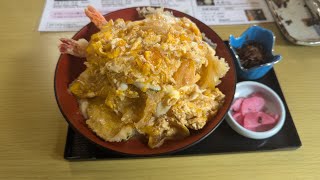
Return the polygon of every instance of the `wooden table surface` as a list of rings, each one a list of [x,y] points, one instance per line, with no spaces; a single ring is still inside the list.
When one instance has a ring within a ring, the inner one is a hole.
[[[296,46],[285,40],[274,23],[262,24],[260,25],[272,30],[277,37],[275,51],[283,56],[283,60],[275,66],[276,72],[303,145],[298,150],[265,152],[241,153],[171,158],[157,158],[122,160],[111,160],[70,162],[63,159],[63,153],[67,129],[67,124],[59,110],[54,97],[53,82],[55,68],[59,55],[57,47],[59,37],[70,37],[75,33],[41,33],[37,31],[39,22],[44,5],[44,1],[39,0],[29,1],[22,1],[12,0],[0,2],[0,17],[1,21],[0,28],[0,111],[1,116],[0,125],[0,179],[89,179],[93,178],[134,179],[224,179],[320,179],[320,142],[320,101],[319,96],[320,82],[320,47]],[[229,34],[240,35],[249,25],[239,25],[237,26],[217,26],[212,28],[224,39],[228,39]]]

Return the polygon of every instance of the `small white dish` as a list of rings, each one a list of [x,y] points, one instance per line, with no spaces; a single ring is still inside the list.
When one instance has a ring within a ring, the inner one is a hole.
[[[285,121],[286,113],[284,105],[281,99],[276,92],[275,92],[270,88],[267,86],[257,82],[251,81],[245,81],[237,83],[236,87],[236,91],[234,96],[234,100],[241,97],[247,97],[252,94],[254,93],[258,93],[263,94],[266,102],[265,107],[267,113],[279,114],[279,119],[277,123],[272,129],[265,131],[261,132],[257,132],[249,130],[240,125],[232,116],[232,111],[230,110],[228,111],[226,119],[231,128],[240,134],[246,137],[254,139],[263,139],[268,138],[274,135],[281,130]]]

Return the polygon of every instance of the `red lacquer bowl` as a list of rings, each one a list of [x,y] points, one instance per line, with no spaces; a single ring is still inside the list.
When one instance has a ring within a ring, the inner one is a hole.
[[[139,155],[141,156],[156,155],[171,153],[184,149],[193,145],[205,138],[222,122],[232,102],[235,90],[236,76],[234,65],[230,52],[220,37],[208,26],[196,19],[184,13],[175,10],[167,9],[173,12],[173,15],[177,17],[186,17],[193,21],[199,28],[202,33],[205,33],[206,37],[210,39],[217,44],[216,53],[219,57],[224,57],[226,61],[229,65],[230,69],[224,78],[222,78],[222,83],[217,87],[226,95],[225,102],[215,117],[209,120],[203,129],[196,131],[192,131],[190,136],[182,140],[176,140],[166,141],[161,147],[153,149],[149,148],[146,142],[136,138],[131,139],[125,142],[107,142],[97,136],[86,124],[84,118],[80,112],[76,98],[70,93],[68,91],[69,84],[78,77],[81,72],[85,69],[84,63],[85,59],[80,59],[70,55],[61,55],[56,66],[54,84],[56,99],[59,106],[60,110],[71,127],[79,133],[94,143],[110,150],[111,150],[128,155]],[[132,21],[141,19],[138,14],[135,7],[116,11],[105,15],[106,20],[121,18]],[[89,40],[92,34],[98,32],[98,29],[91,23],[82,28],[72,39],[77,39],[84,38]]]

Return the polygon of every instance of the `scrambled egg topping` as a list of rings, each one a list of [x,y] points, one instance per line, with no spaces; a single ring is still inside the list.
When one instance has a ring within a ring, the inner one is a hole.
[[[189,129],[197,130],[203,128],[209,117],[214,116],[223,102],[224,96],[216,87],[229,68],[223,58],[219,59],[215,54],[215,50],[203,40],[202,34],[194,23],[185,17],[181,18],[174,17],[170,12],[166,12],[161,9],[150,11],[144,10],[145,19],[138,21],[124,21],[123,19],[111,20],[106,23],[98,33],[93,34],[86,50],[86,69],[70,86],[70,90],[79,100],[83,114],[87,119],[86,123],[96,134],[107,141],[120,141],[127,140],[136,134],[143,134],[148,140],[149,147],[153,148],[161,146],[165,140],[183,138],[189,135]]]

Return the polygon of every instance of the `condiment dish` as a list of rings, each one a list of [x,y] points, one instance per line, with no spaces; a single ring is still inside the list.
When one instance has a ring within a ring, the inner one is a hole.
[[[254,93],[258,93],[263,95],[266,101],[265,108],[267,112],[271,113],[278,114],[279,116],[278,120],[274,127],[266,131],[261,132],[257,132],[250,130],[247,129],[242,126],[233,118],[232,114],[232,110],[229,110],[226,119],[231,128],[237,132],[238,133],[246,137],[254,139],[263,139],[268,138],[274,135],[279,132],[284,124],[286,116],[286,113],[283,101],[281,99],[272,89],[265,85],[264,84],[252,81],[242,81],[244,82],[237,83],[236,88],[235,97],[234,95],[234,100],[241,97],[246,97]]]
[[[236,59],[235,66],[236,64],[237,75],[241,78],[245,80],[253,80],[258,79],[262,77],[277,63],[282,59],[282,55],[275,55],[273,54],[273,50],[275,42],[275,37],[272,31],[266,29],[259,26],[254,25],[254,26],[249,27],[242,35],[237,38],[236,38],[232,35],[230,35],[229,40],[229,45]],[[266,55],[265,63],[248,69],[242,66],[240,59],[240,58],[237,53],[236,49],[241,48],[245,43],[252,41],[260,43],[264,48]]]

